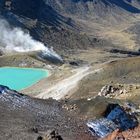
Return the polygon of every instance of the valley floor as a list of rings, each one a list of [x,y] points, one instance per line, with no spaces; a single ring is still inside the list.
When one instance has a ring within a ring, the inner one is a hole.
[[[98,49],[92,49],[88,50],[78,51],[75,58],[75,55],[70,55],[69,60],[70,61],[76,60],[75,61],[80,61],[83,63],[79,63],[79,66],[74,66],[67,64],[65,64],[60,67],[59,67],[52,71],[51,69],[50,72],[50,76],[40,81],[36,84],[22,91],[24,93],[38,98],[42,98],[44,99],[49,98],[60,99],[76,97],[77,96],[82,97],[82,94],[80,91],[81,94],[76,94],[77,91],[79,86],[80,81],[85,78],[89,76],[87,75],[93,75],[101,71],[103,71],[102,70],[104,66],[112,61],[116,60],[120,60],[123,58],[127,57],[127,55],[121,54],[115,54],[111,53],[106,50]],[[91,93],[94,92],[97,94],[99,89],[99,87],[96,87],[98,88],[93,90],[95,91],[91,91]],[[92,86],[93,81],[91,83],[87,81],[88,84]],[[87,95],[83,98],[87,98],[89,94],[85,94]],[[100,87],[100,89],[102,85],[101,83]],[[89,91],[88,87],[87,88]]]

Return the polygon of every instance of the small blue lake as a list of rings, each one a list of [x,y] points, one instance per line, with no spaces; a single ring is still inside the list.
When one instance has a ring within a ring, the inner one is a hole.
[[[0,85],[4,85],[9,87],[10,88],[18,91],[24,89],[33,85],[42,79],[46,77],[48,77],[48,72],[47,70],[31,68],[25,68],[9,67],[1,67],[0,70]]]

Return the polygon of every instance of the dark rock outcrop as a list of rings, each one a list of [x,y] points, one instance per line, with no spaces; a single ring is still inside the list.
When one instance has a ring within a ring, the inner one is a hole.
[[[104,118],[99,119],[91,121],[88,122],[87,125],[89,128],[89,130],[94,134],[92,135],[96,135],[103,138],[104,137],[116,130],[118,129],[122,131],[130,129],[132,129],[138,126],[138,121],[134,114],[130,114],[130,113],[126,111],[120,106],[116,104],[110,104],[107,109],[105,113]]]
[[[57,131],[53,130],[52,131],[48,131],[46,135],[47,136],[44,136],[43,140],[63,140],[61,136],[59,135]]]

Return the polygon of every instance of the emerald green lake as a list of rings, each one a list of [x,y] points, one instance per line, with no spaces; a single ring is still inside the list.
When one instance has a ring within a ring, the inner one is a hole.
[[[48,76],[48,72],[47,70],[31,68],[23,68],[7,67],[1,67],[0,70],[0,85],[4,85],[7,86],[12,89],[17,90],[18,90],[18,91],[26,88],[31,86],[39,81],[44,78]]]

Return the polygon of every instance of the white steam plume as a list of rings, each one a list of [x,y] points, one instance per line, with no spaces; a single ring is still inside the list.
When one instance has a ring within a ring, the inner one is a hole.
[[[42,43],[33,39],[29,34],[24,32],[19,28],[11,28],[8,23],[7,21],[0,19],[0,46],[3,46],[5,51],[8,52],[13,52],[13,51],[17,52],[21,52],[38,51],[42,51],[44,54],[45,55],[52,57],[54,57],[62,61],[62,59],[52,48],[50,49],[48,48]]]

